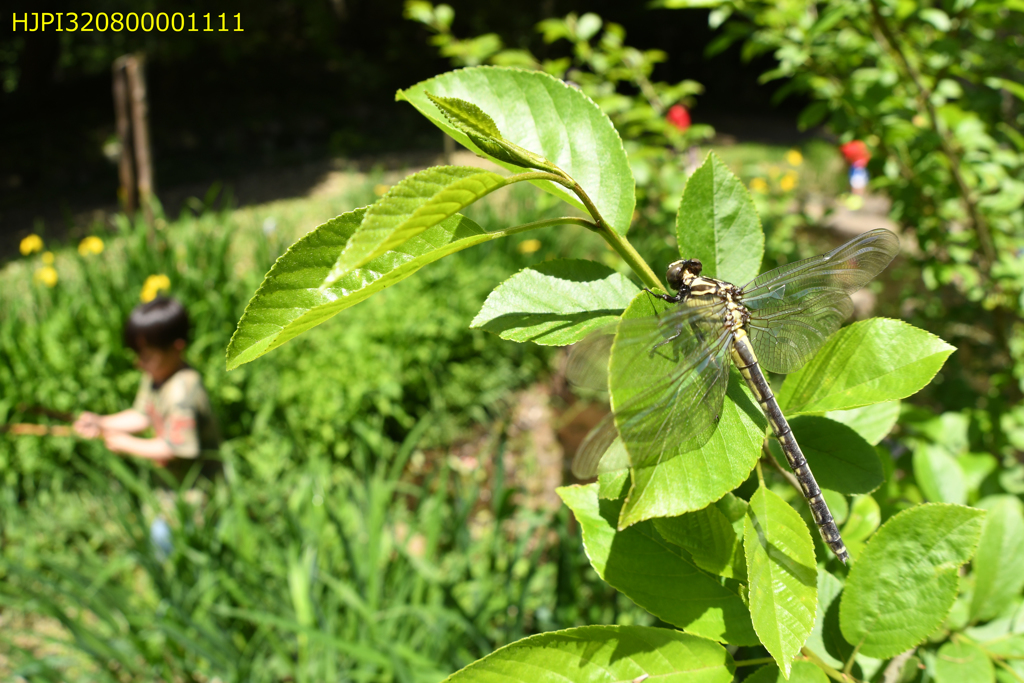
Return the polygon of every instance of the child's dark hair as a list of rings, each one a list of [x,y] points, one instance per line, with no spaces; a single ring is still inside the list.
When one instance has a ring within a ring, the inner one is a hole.
[[[165,350],[171,348],[178,339],[187,341],[190,327],[187,311],[177,300],[163,296],[159,296],[151,301],[136,306],[129,316],[124,329],[124,344],[138,353],[142,345]]]

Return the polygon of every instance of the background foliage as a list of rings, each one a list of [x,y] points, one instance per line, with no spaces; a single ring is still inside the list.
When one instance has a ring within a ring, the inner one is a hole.
[[[598,567],[602,548],[664,538],[673,552],[730,581],[773,573],[760,554],[737,560],[747,498],[762,516],[793,505],[807,518],[798,495],[771,469],[706,511],[721,533],[698,545],[684,542],[706,519],[686,516],[615,529],[614,483],[562,492],[586,538],[593,569],[587,566],[578,529],[561,513],[533,509],[503,484],[507,469],[493,464],[468,472],[464,461],[446,455],[446,444],[473,424],[499,422],[476,462],[500,462],[508,446],[502,411],[508,392],[550,369],[548,352],[465,328],[494,284],[549,254],[592,258],[622,269],[614,252],[589,247],[582,228],[554,231],[489,243],[431,266],[365,305],[228,375],[218,359],[262,271],[297,236],[326,218],[377,200],[367,187],[363,194],[291,219],[238,218],[200,203],[147,244],[143,228],[121,219],[116,238],[100,231],[109,260],[60,249],[51,265],[38,254],[5,268],[0,333],[4,419],[42,420],[19,405],[41,403],[61,410],[122,408],[138,383],[119,341],[120,323],[150,275],[168,274],[172,293],[198,303],[191,359],[200,365],[228,435],[223,481],[201,486],[205,501],[165,495],[161,477],[67,438],[0,436],[3,478],[3,636],[6,655],[19,675],[38,680],[189,678],[198,670],[230,681],[261,675],[271,679],[435,680],[502,645],[544,631],[585,624],[654,624],[657,620],[609,586],[649,608],[620,565]],[[815,568],[817,602],[806,645],[828,666],[871,680],[899,671],[904,681],[1022,680],[1021,578],[1024,574],[1020,394],[1020,169],[1019,10],[1014,4],[794,4],[723,4],[711,14],[723,37],[712,50],[731,42],[776,56],[787,87],[814,99],[803,121],[826,121],[837,138],[861,137],[872,145],[874,189],[888,194],[908,248],[876,287],[877,313],[907,320],[950,341],[959,348],[936,382],[914,400],[842,417],[876,449],[884,483],[874,491],[828,497],[852,552],[862,560],[847,576],[835,566]],[[492,50],[485,56],[562,69],[606,108],[626,144],[633,176],[640,180],[652,154],[661,170],[641,183],[634,243],[657,269],[675,255],[671,191],[693,169],[673,133],[641,87],[643,76],[657,92],[674,87],[651,80],[654,54],[629,50],[611,23],[582,14],[543,23],[540,40],[571,47],[568,62]],[[799,164],[783,149],[726,148],[722,157],[750,188],[767,234],[763,269],[828,249],[813,201],[841,190],[835,154],[823,143],[802,147]],[[567,642],[583,636],[613,651],[646,642],[704,657],[731,677],[736,661],[794,657],[794,642],[736,639],[728,651],[632,629],[609,628],[532,637],[494,656],[544,652],[562,671]],[[873,631],[902,601],[911,583],[928,609],[917,640],[855,643]],[[470,216],[489,230],[554,216],[548,197],[512,189],[514,201]],[[408,6],[456,59],[475,54],[423,3]],[[174,528],[174,552],[165,560],[149,545],[147,524],[162,505]],[[910,541],[951,528],[961,533],[935,542],[931,556]],[[821,670],[797,656],[790,675],[813,677]],[[751,681],[776,680],[781,673],[772,665],[750,672]],[[877,613],[850,608],[872,602],[885,606]],[[699,556],[701,548],[723,548],[726,555]],[[48,288],[46,266],[59,278]],[[40,650],[49,632],[57,644]]]

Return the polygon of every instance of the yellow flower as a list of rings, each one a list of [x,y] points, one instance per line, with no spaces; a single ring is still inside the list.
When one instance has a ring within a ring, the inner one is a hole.
[[[48,265],[52,265],[55,259],[54,254],[50,251],[46,251],[41,255],[41,259],[44,264]]]
[[[763,194],[768,192],[768,186],[766,181],[762,178],[755,178],[751,180],[749,186],[751,191]]]
[[[104,249],[104,243],[99,237],[93,236],[88,236],[81,241],[78,247],[79,254],[82,256],[86,256],[92,254],[100,254]]]
[[[165,274],[149,275],[144,284],[140,294],[140,300],[143,302],[153,301],[161,290],[169,290],[171,285],[169,278]]]
[[[803,156],[798,150],[792,149],[786,153],[786,161],[792,166],[796,167],[800,166],[803,162]]]
[[[34,274],[34,280],[44,284],[48,287],[54,287],[58,280],[58,273],[54,267],[47,265],[36,270]]]
[[[541,241],[537,239],[528,239],[520,243],[517,248],[520,253],[527,254],[533,253],[539,250],[542,245]]]
[[[43,249],[43,241],[37,234],[31,234],[21,240],[20,245],[20,250],[21,254],[26,256],[32,253],[40,251]]]
[[[797,185],[798,176],[794,171],[787,172],[780,180],[779,185],[780,189],[785,192],[791,192]]]
[[[378,184],[374,186],[373,191],[376,196],[380,197],[389,192],[390,186],[383,184]]]

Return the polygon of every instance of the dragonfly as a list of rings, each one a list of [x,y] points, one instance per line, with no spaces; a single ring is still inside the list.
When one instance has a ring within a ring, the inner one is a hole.
[[[703,447],[718,427],[731,368],[734,364],[762,409],[801,488],[825,543],[843,564],[850,558],[827,504],[763,371],[786,375],[805,364],[854,311],[850,295],[863,287],[889,265],[899,250],[899,237],[886,229],[875,229],[860,235],[826,254],[782,265],[741,286],[701,275],[702,265],[699,259],[678,260],[669,266],[666,281],[675,294],[648,293],[669,304],[664,311],[648,317],[621,319],[612,328],[593,334],[574,346],[568,359],[567,376],[575,385],[605,389],[613,385],[613,410],[585,439],[573,460],[572,471],[579,479],[628,467],[648,467]]]

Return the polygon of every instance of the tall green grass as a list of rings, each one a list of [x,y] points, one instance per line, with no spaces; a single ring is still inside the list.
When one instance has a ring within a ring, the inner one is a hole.
[[[68,438],[0,436],[0,620],[0,649],[12,674],[32,680],[282,680],[433,681],[501,645],[532,633],[583,623],[645,622],[651,618],[603,584],[588,567],[577,532],[564,512],[539,512],[499,477],[508,454],[502,430],[481,449],[477,473],[452,465],[446,445],[477,423],[492,423],[507,411],[510,392],[545,374],[551,357],[542,349],[508,343],[467,327],[490,288],[535,259],[514,240],[498,241],[443,261],[238,371],[225,373],[222,353],[245,304],[274,258],[308,224],[309,202],[246,210],[212,209],[208,200],[155,232],[121,217],[100,258],[56,249],[57,285],[32,282],[38,255],[9,265],[0,275],[0,421],[40,421],[23,406],[112,412],[129,406],[140,378],[120,340],[121,326],[149,275],[165,274],[193,317],[194,335],[186,356],[202,373],[225,435],[222,476],[177,484],[149,466],[108,454],[100,444]],[[553,209],[533,193],[519,193],[500,205],[483,206],[474,217],[483,223],[537,220]],[[150,546],[149,525],[158,514],[170,519],[174,550],[165,560]],[[369,186],[345,205],[370,203]],[[567,239],[554,232],[527,237]],[[425,463],[410,475],[409,459]]]

